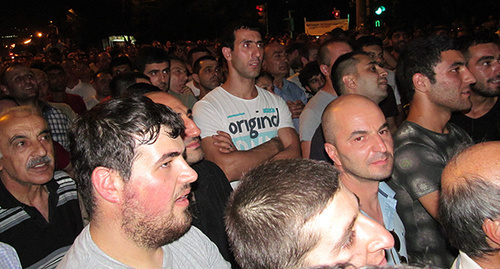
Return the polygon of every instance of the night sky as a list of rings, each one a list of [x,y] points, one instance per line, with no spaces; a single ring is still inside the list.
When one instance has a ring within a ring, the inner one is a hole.
[[[223,27],[230,21],[241,18],[257,19],[255,6],[264,1],[250,0],[85,0],[36,0],[1,0],[0,17],[0,32],[1,36],[13,34],[21,35],[27,32],[43,31],[51,20],[59,27],[61,34],[83,43],[93,43],[106,36],[116,34],[130,34],[136,36],[139,41],[147,42],[153,39],[163,41],[185,39],[213,39],[219,35]],[[429,23],[438,24],[448,24],[457,19],[469,22],[473,16],[478,21],[483,21],[488,15],[500,14],[500,0],[377,0],[375,5],[384,4],[388,9],[384,19],[389,23],[409,22],[424,25]],[[323,20],[332,19],[331,12],[334,6],[341,11],[341,17],[345,18],[349,12],[353,20],[355,15],[355,6],[348,0],[336,0],[332,1],[318,0],[301,1],[297,0],[268,0],[268,10],[271,34],[276,34],[286,30],[287,22],[283,19],[288,16],[288,9],[294,10],[293,14],[296,31],[303,32],[303,18],[310,20]],[[74,12],[68,12],[71,8]]]

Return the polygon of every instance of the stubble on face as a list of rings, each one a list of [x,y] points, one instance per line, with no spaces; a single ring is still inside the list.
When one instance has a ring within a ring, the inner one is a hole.
[[[122,229],[128,237],[132,239],[138,246],[149,249],[155,249],[172,242],[180,238],[189,230],[192,219],[192,217],[187,208],[177,217],[172,210],[166,215],[158,215],[148,214],[138,199],[134,189],[127,184],[124,191],[125,199],[122,211]],[[189,185],[182,187],[180,193],[190,186]]]

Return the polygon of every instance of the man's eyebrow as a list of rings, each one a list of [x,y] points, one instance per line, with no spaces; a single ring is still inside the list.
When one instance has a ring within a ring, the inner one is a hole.
[[[356,130],[354,131],[353,131],[349,137],[349,139],[350,139],[356,136],[357,135],[363,134],[367,134],[368,132],[364,130]]]
[[[163,154],[161,158],[155,163],[160,164],[166,161],[167,159],[172,158],[179,156],[184,153],[182,153],[177,151],[173,151],[175,152],[166,153],[168,154]]]
[[[480,58],[477,60],[477,62],[481,62],[487,60],[494,60],[494,56],[484,56]]]
[[[48,128],[43,130],[39,133],[39,135],[46,134],[50,134],[50,132]]]
[[[459,61],[455,61],[455,62],[451,64],[449,68],[452,69],[458,66],[465,66],[465,62]]]
[[[380,131],[384,129],[389,127],[388,123],[386,122],[379,128],[379,132]]]
[[[23,139],[28,138],[24,135],[15,135],[9,139],[9,144],[11,144],[15,142],[15,141],[19,139]]]

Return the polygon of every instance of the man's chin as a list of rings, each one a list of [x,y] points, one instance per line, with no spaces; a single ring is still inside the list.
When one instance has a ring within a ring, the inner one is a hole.
[[[198,148],[191,150],[186,150],[186,161],[190,166],[199,162],[204,158],[204,154],[200,146],[199,148]]]

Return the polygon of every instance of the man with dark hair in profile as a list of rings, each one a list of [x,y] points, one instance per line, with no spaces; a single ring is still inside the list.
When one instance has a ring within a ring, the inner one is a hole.
[[[196,180],[197,176],[184,159],[185,146],[181,136],[184,131],[184,126],[181,118],[169,108],[156,103],[145,97],[132,97],[112,100],[100,104],[77,120],[70,134],[72,158],[80,193],[89,214],[90,224],[85,227],[59,266],[63,268],[101,267],[120,268],[128,267],[143,268],[229,268],[229,263],[225,262],[214,244],[196,228],[191,226],[191,216],[188,211],[189,202],[190,184]]]
[[[391,248],[394,244],[392,236],[379,224],[359,212],[359,200],[338,179],[339,173],[334,167],[327,163],[303,159],[290,159],[269,162],[254,168],[244,176],[239,186],[231,196],[226,211],[226,224],[229,240],[235,255],[236,260],[242,268],[301,268],[322,265],[332,265],[348,261],[357,266],[386,264],[385,249]]]
[[[500,224],[500,173],[499,169],[500,161],[500,142],[488,142],[479,144],[466,149],[451,159],[445,168],[442,175],[442,191],[440,195],[440,220],[452,245],[461,251],[451,268],[456,269],[491,269],[498,268],[500,261],[500,234],[499,230]]]
[[[365,52],[361,51],[353,51],[340,56],[336,61],[331,70],[331,81],[339,96],[351,94],[357,94],[368,98],[378,104],[388,96],[387,72],[374,60]],[[324,147],[325,141],[325,137],[323,133],[332,131],[324,129],[321,124],[317,129],[311,141],[310,156],[311,159],[330,161]]]
[[[316,130],[321,122],[321,116],[326,106],[338,96],[338,94],[332,85],[331,76],[332,67],[339,56],[352,51],[351,46],[344,40],[335,40],[331,39],[322,44],[319,49],[317,59],[320,69],[326,80],[325,84],[309,102],[304,108],[299,120],[299,131],[302,155],[305,159],[310,157],[311,142]]]
[[[467,133],[457,126],[448,122],[452,112],[471,108],[470,95],[470,85],[475,82],[475,78],[467,68],[465,60],[452,38],[441,36],[432,36],[425,38],[417,39],[409,43],[407,49],[400,56],[396,73],[398,85],[408,93],[411,105],[408,116],[393,137],[395,146],[393,176],[387,183],[396,193],[397,209],[407,231],[407,247],[410,265],[430,265],[446,268],[450,266],[457,252],[449,244],[438,221],[438,200],[441,187],[441,174],[456,145],[472,142]]]
[[[465,36],[457,40],[461,46],[461,50],[467,62],[467,66],[476,79],[476,83],[471,84],[471,97],[472,107],[470,110],[453,113],[450,121],[456,124],[465,130],[472,138],[476,142],[496,140],[500,140],[500,102],[497,101],[500,94],[500,47],[491,37],[479,36],[471,37]]]
[[[291,113],[282,98],[255,86],[255,79],[260,73],[263,54],[263,43],[260,32],[256,29],[240,23],[234,23],[227,30],[222,41],[222,53],[228,64],[229,72],[228,80],[221,86],[216,88],[195,104],[193,111],[194,119],[197,125],[201,129],[202,145],[207,160],[213,161],[223,170],[230,181],[237,181],[245,172],[263,162],[274,159],[295,158],[300,157],[300,145],[291,118]],[[237,150],[230,148],[223,152],[218,145],[218,131],[223,131],[229,134]]]
[[[135,66],[138,72],[142,73],[146,75],[150,78],[151,83],[165,92],[169,90],[170,80],[170,61],[168,57],[166,52],[162,49],[154,47],[148,46],[140,49],[136,57],[135,62]]]

